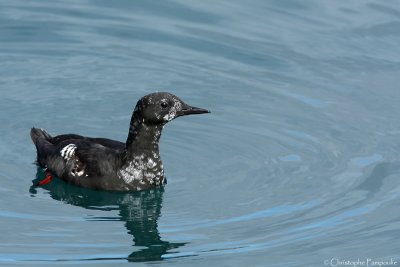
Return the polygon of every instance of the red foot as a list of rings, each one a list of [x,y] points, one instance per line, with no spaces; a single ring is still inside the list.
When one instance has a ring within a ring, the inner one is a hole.
[[[52,177],[51,173],[48,171],[46,171],[45,174],[45,178],[39,181],[37,185],[40,186],[42,186],[47,184],[51,181]]]

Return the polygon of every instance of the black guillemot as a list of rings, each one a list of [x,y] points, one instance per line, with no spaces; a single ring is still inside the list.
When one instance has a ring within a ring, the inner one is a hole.
[[[54,137],[50,136],[44,129],[31,128],[31,137],[37,151],[37,163],[46,169],[46,178],[39,182],[40,186],[50,181],[52,173],[67,182],[78,186],[100,190],[121,191],[138,191],[159,186],[166,183],[162,162],[159,153],[159,141],[164,125],[175,118],[184,115],[210,113],[205,109],[189,106],[176,96],[165,92],[159,92],[145,95],[138,101],[131,118],[129,132],[126,143],[103,138],[93,138],[72,134],[59,135]]]

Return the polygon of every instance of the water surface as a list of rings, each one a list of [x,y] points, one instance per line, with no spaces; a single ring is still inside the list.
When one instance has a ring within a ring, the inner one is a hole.
[[[56,264],[114,266],[118,264],[189,266],[313,266],[335,265],[335,260],[396,260],[400,263],[400,217],[398,211],[399,200],[400,148],[400,91],[397,84],[400,73],[400,8],[397,1],[251,1],[245,4],[241,1],[35,1],[5,0],[0,5],[0,194],[0,264],[6,266],[52,266]],[[133,107],[141,96],[154,91],[168,91],[177,95],[189,104],[210,109],[212,114],[177,119],[165,127],[160,146],[168,183],[165,188],[128,194],[99,192],[73,187],[56,180],[44,188],[31,188],[32,181],[44,175],[34,164],[35,150],[29,137],[30,126],[43,127],[53,134],[72,133],[125,141]]]

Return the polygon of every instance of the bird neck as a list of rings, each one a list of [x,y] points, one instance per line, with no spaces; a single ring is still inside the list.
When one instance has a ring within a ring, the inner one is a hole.
[[[151,124],[145,123],[142,117],[135,111],[132,117],[128,137],[126,143],[127,152],[128,160],[138,155],[142,155],[154,157],[155,156],[154,152],[158,157],[159,149],[159,141],[163,127],[163,125],[157,124]]]

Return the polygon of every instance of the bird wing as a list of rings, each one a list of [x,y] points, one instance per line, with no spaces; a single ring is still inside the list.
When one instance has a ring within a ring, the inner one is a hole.
[[[49,169],[54,174],[68,182],[86,187],[94,187],[98,184],[102,183],[108,184],[109,182],[107,178],[111,176],[115,176],[116,172],[121,166],[126,151],[125,144],[121,142],[103,138],[90,138],[72,134],[61,135],[53,137],[48,134],[44,129],[32,128],[31,133],[32,140],[37,148],[37,161],[40,165]]]
[[[47,157],[47,166],[49,170],[55,172],[56,175],[71,183],[85,186],[84,183],[94,183],[93,179],[100,177],[107,177],[113,175],[118,168],[123,150],[121,149],[114,149],[92,141],[94,140],[86,138],[82,138],[80,139],[75,139],[65,140],[56,145],[52,155]]]
[[[121,149],[125,148],[125,143],[122,143],[122,142],[104,138],[97,138],[85,137],[80,135],[72,134],[63,134],[65,135],[60,135],[53,137],[49,140],[53,145],[57,145],[67,140],[73,140],[71,139],[78,140],[83,139],[88,141],[92,143],[96,143],[104,146],[107,147],[115,149]]]

